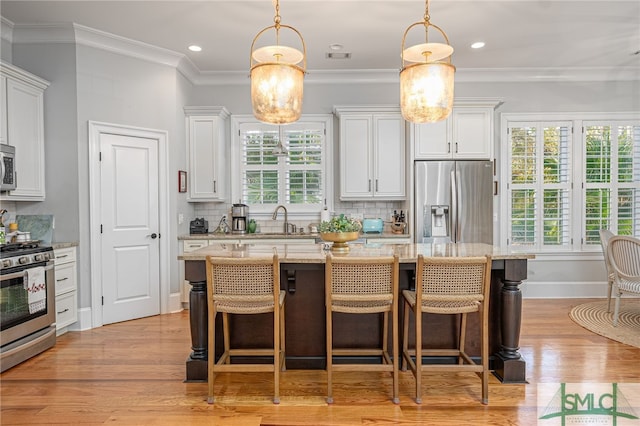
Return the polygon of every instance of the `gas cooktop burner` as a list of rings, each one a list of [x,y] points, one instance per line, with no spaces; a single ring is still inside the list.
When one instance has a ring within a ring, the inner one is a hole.
[[[46,262],[53,259],[53,248],[48,245],[40,245],[40,241],[28,241],[4,244],[0,245],[0,269],[4,274],[10,268],[28,268],[31,264],[36,263]]]
[[[36,240],[31,240],[29,241],[25,241],[12,243],[0,244],[0,252],[10,252],[19,250],[28,249],[38,248],[40,241]]]

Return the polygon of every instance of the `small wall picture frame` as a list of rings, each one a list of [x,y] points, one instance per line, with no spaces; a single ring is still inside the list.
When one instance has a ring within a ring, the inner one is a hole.
[[[178,184],[179,192],[182,193],[186,193],[187,191],[187,172],[185,171],[179,170],[178,173]]]

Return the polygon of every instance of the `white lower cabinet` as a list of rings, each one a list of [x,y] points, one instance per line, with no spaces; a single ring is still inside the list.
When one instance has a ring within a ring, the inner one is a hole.
[[[78,315],[77,308],[77,278],[76,247],[65,247],[67,248],[54,249],[55,281],[56,307],[56,327],[58,335],[65,333],[67,331],[67,327],[77,322]]]
[[[382,237],[378,238],[371,238],[367,237],[366,240],[366,244],[408,244],[412,242],[411,237],[407,235],[406,239],[405,237],[399,238],[393,237],[395,238],[386,238]]]
[[[315,238],[265,238],[243,238],[240,240],[240,244],[260,244],[264,245],[275,244],[285,244],[289,245],[302,244],[315,244]]]

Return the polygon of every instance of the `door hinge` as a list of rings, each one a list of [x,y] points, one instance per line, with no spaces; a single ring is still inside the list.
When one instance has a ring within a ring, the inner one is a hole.
[[[101,304],[104,305],[104,296],[101,296]]]
[[[100,232],[102,235],[103,231],[103,226],[101,223],[100,228]]]
[[[99,161],[102,161],[102,154],[103,153],[99,152]]]

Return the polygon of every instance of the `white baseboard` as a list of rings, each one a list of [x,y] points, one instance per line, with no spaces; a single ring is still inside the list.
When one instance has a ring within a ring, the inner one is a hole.
[[[524,298],[547,298],[551,299],[566,298],[607,298],[607,284],[604,282],[537,282],[530,280],[526,280],[520,287]]]
[[[174,313],[179,312],[183,310],[181,298],[181,292],[176,292],[178,293],[171,293],[169,299],[169,313]]]
[[[88,330],[93,328],[92,323],[92,317],[91,308],[89,307],[87,308],[82,308],[78,309],[78,318],[77,322],[67,327],[68,331],[79,331]]]

